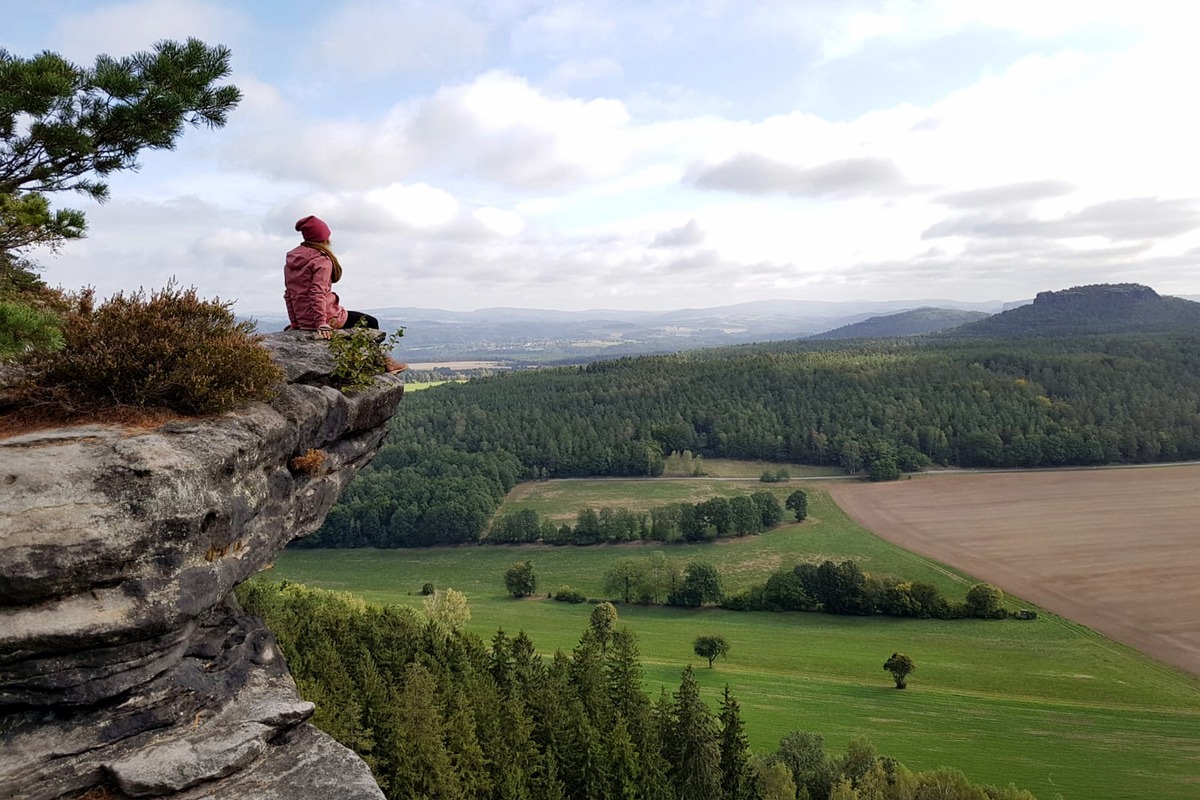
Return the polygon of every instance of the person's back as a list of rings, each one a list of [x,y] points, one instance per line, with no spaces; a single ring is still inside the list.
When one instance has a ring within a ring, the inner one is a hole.
[[[303,243],[286,253],[284,269],[285,291],[284,297],[289,319],[289,329],[316,331],[318,338],[330,339],[335,329],[359,326],[379,330],[379,322],[374,316],[362,312],[350,311],[342,307],[338,295],[332,291],[332,284],[341,280],[342,267],[330,247],[331,230],[321,219],[310,215],[299,220],[294,227],[303,236]],[[408,366],[385,355],[385,370],[390,373],[402,372]]]
[[[284,270],[285,288],[284,296],[291,327],[302,330],[333,329],[343,327],[347,320],[347,311],[340,306],[339,298],[332,290],[332,284],[340,278],[340,267],[329,248],[330,230],[324,222],[312,215],[297,221],[296,228],[303,236],[304,242],[287,253]]]

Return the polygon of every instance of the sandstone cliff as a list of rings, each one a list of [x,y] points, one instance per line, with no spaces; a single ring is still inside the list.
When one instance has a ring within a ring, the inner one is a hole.
[[[397,378],[380,375],[374,389],[348,397],[330,386],[332,365],[326,346],[297,334],[272,334],[265,343],[289,378],[276,400],[210,419],[175,421],[150,431],[88,425],[46,430],[0,440],[0,797],[43,799],[81,796],[203,798],[383,798],[363,761],[306,723],[313,706],[299,698],[274,639],[259,620],[244,615],[231,594],[233,587],[264,568],[291,539],[314,532],[349,479],[376,454],[404,388]],[[325,461],[313,472],[294,469],[291,460],[312,448],[322,451]]]

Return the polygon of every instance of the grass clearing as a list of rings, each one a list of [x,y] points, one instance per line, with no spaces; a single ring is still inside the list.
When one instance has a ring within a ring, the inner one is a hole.
[[[788,730],[801,728],[823,733],[831,750],[839,751],[854,734],[865,733],[885,752],[916,768],[956,766],[978,781],[1019,784],[1046,800],[1059,793],[1067,800],[1099,798],[1195,799],[1200,786],[1200,682],[1074,624],[1046,614],[1034,622],[932,621],[618,606],[621,620],[638,634],[649,692],[677,689],[680,668],[691,662],[711,702],[727,681],[741,702],[752,747],[769,751]],[[514,600],[504,593],[501,573],[515,561],[533,560],[543,592],[568,583],[593,597],[601,596],[603,572],[614,559],[658,549],[677,559],[703,558],[717,565],[729,590],[763,580],[775,567],[804,560],[854,557],[865,570],[932,582],[950,597],[960,600],[973,580],[960,572],[887,543],[853,523],[822,491],[808,484],[811,519],[760,536],[705,545],[607,545],[585,548],[539,546],[468,547],[391,551],[286,551],[268,576],[351,592],[374,602],[421,606],[420,587],[426,581],[467,592],[473,614],[469,628],[488,639],[499,626],[512,633],[524,628],[544,654],[574,646],[593,607],[538,599]],[[668,502],[700,489],[703,499],[728,489],[734,494],[767,488],[785,496],[803,483],[761,484],[686,479],[678,481],[564,481],[522,485],[510,498],[511,504],[529,503],[541,513],[572,515],[577,507]],[[691,650],[692,640],[703,632],[726,636],[733,650],[711,670]],[[895,649],[908,653],[918,665],[908,690],[896,692],[881,664]]]
[[[463,381],[454,381],[445,380],[441,381],[415,382],[405,382],[405,391],[408,392],[425,390],[430,388],[448,383],[461,382]]]
[[[788,471],[791,481],[808,477],[830,477],[845,476],[845,470],[837,467],[829,467],[795,464],[784,464],[760,461],[747,461],[730,459],[706,458],[701,464],[706,477],[716,477],[758,479],[764,471],[774,472],[782,468]]]

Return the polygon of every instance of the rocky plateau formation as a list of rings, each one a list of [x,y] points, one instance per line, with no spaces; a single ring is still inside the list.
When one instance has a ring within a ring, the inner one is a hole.
[[[41,430],[0,440],[0,797],[25,799],[158,797],[359,800],[383,798],[367,767],[356,755],[306,723],[314,706],[300,699],[277,644],[262,622],[241,612],[232,588],[266,567],[287,542],[315,531],[349,479],[376,454],[404,388],[397,377],[379,376],[373,389],[347,396],[332,386],[333,361],[326,346],[301,334],[269,335],[264,342],[288,377],[276,399],[212,418],[177,420],[153,429],[87,425]],[[306,462],[293,461],[313,449],[323,454]]]

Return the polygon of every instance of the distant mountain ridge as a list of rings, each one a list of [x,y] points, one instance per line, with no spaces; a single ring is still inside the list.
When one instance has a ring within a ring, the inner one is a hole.
[[[858,338],[888,338],[912,336],[942,331],[989,317],[987,312],[956,309],[925,307],[888,315],[878,316],[811,336],[812,340],[832,340]]]
[[[981,320],[966,324],[945,334],[951,336],[994,337],[1029,336],[1058,336],[1141,332],[1200,331],[1200,303],[1180,298],[1160,295],[1151,288],[1140,284],[1124,283],[1077,286],[1065,290],[1040,292],[1031,304],[1008,310]]]
[[[519,363],[581,363],[601,358],[666,353],[752,343],[803,339],[886,338],[932,332],[945,336],[988,336],[1062,335],[1193,329],[1200,324],[1200,303],[1159,295],[1151,288],[1135,284],[1100,284],[1038,294],[1034,301],[995,301],[974,303],[944,300],[892,301],[819,301],[776,299],[709,308],[694,308],[659,311],[599,309],[580,311],[510,308],[485,308],[472,311],[394,307],[370,309],[386,330],[404,326],[407,332],[399,350],[407,362],[429,362],[468,360],[509,361]],[[262,332],[283,329],[287,319],[279,312],[253,316]]]
[[[797,339],[878,316],[932,306],[996,313],[1005,305],[1002,301],[974,303],[945,300],[889,301],[818,301],[776,299],[709,308],[693,308],[664,311],[628,311],[605,309],[578,311],[508,308],[484,308],[470,312],[404,307],[368,309],[388,329],[405,326],[407,332],[400,348],[406,361],[501,360],[548,362],[583,361],[629,355],[654,354],[749,343]],[[282,330],[287,320],[280,312],[253,315],[261,331]]]

